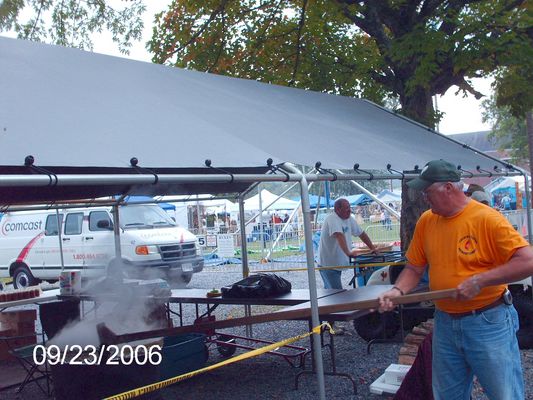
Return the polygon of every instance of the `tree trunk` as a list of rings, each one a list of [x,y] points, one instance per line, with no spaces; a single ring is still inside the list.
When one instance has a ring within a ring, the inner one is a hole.
[[[402,180],[402,204],[400,230],[401,246],[402,252],[407,250],[413,235],[416,224],[421,214],[428,209],[428,204],[423,198],[421,192],[409,188],[406,184],[407,180]]]
[[[413,235],[416,224],[421,214],[428,209],[428,205],[422,196],[420,192],[410,189],[406,185],[406,181],[402,179],[402,207],[400,225],[400,235],[402,252],[407,250]],[[402,103],[402,114],[421,123],[433,128],[434,119],[433,116],[433,105],[429,91],[421,89],[417,89],[414,95],[409,97],[404,97],[400,96]],[[409,173],[420,172],[418,171],[403,171]],[[427,163],[432,160],[426,160]],[[423,164],[418,167],[422,168]]]
[[[412,95],[400,95],[400,101],[402,108],[401,113],[405,116],[431,128],[434,128],[435,122],[434,110],[432,100],[432,96],[428,90],[421,88],[417,88]]]

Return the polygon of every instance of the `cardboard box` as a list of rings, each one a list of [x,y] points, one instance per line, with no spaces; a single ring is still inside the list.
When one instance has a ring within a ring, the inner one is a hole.
[[[395,394],[399,388],[401,386],[399,385],[394,385],[385,383],[385,373],[384,373],[370,385],[370,392],[374,394],[380,395],[387,394]]]
[[[396,364],[392,364],[385,370],[384,377],[384,382],[387,384],[397,385],[400,386],[406,374],[410,370],[411,366],[407,365]]]

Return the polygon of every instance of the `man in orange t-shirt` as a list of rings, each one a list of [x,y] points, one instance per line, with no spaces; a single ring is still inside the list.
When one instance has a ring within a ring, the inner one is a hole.
[[[431,290],[457,288],[456,298],[436,301],[435,323],[432,349],[433,353],[432,376],[433,393],[436,400],[469,399],[475,374],[490,399],[524,399],[522,368],[516,335],[518,328],[518,317],[506,290],[506,284],[533,275],[533,252],[526,242],[500,213],[465,196],[458,169],[452,164],[442,160],[435,160],[428,163],[422,170],[419,177],[407,183],[409,187],[422,192],[430,207],[418,221],[413,238],[406,255],[408,262],[393,288],[380,296],[380,311],[390,311],[394,306],[391,299],[408,292],[415,287],[428,266]]]

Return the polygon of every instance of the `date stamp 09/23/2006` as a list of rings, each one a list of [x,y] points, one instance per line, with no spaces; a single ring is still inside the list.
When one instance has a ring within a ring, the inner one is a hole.
[[[153,344],[148,346],[144,345],[130,346],[132,345],[123,345],[119,346],[115,345],[102,346],[88,345],[65,345],[63,348],[56,345],[43,346],[45,345],[36,345],[33,350],[33,360],[36,365],[43,365],[47,363],[50,365],[60,365],[64,364],[77,365],[132,365],[130,364],[144,365],[148,364],[155,365],[159,365],[162,360],[162,346]]]

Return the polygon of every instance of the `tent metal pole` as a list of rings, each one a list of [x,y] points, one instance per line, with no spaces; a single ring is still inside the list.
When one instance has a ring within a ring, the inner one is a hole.
[[[264,235],[263,214],[262,202],[261,191],[261,186],[259,183],[257,186],[258,191],[259,209],[259,229],[260,235],[261,257],[262,262],[264,259],[264,252],[265,244]]]
[[[247,251],[247,247],[246,234],[244,220],[245,217],[244,212],[244,195],[240,194],[238,198],[239,206],[239,219],[241,231],[240,233],[241,239],[241,252],[242,270],[243,278],[249,277],[249,271]],[[252,338],[253,336],[252,325],[245,325],[246,336]],[[244,310],[245,316],[251,316],[251,305],[245,305]]]
[[[237,174],[233,175],[219,174],[199,174],[195,175],[175,174],[157,174],[157,181],[152,174],[109,174],[105,175],[91,174],[56,174],[57,180],[54,185],[55,187],[72,186],[103,186],[116,185],[122,187],[127,186],[165,184],[206,183],[217,183],[244,182],[248,183],[257,182],[299,182],[301,175],[291,174],[287,176],[278,174]],[[10,187],[14,186],[29,187],[50,187],[50,177],[43,175],[10,175],[2,174],[0,178],[0,187]],[[419,174],[403,174],[377,173],[372,176],[372,180],[384,180],[410,178],[415,178]],[[329,174],[305,174],[306,181],[333,181],[335,177]],[[513,173],[509,171],[504,172],[478,173],[472,175],[478,177],[512,176],[523,175],[519,172]],[[359,174],[348,174],[341,176],[337,176],[336,180],[349,180],[362,181],[369,180],[370,177]]]
[[[369,191],[360,184],[357,182],[353,180],[349,180],[350,184],[351,183],[357,188],[370,197],[384,208],[386,209],[394,216],[399,220],[400,218],[400,214],[395,210],[382,201],[374,194]],[[344,175],[343,171],[338,170],[337,171],[340,175]]]
[[[310,207],[308,185],[305,175],[301,174],[300,186],[304,227],[305,243],[307,264],[308,278],[310,297],[312,327],[319,326],[320,322],[318,311],[318,306],[316,280],[314,261],[312,237],[310,218]],[[314,334],[312,337],[312,343],[314,359],[319,391],[319,400],[325,400],[326,397],[321,343],[319,335]],[[289,168],[293,169],[296,174],[298,171],[285,164]]]
[[[120,226],[119,213],[119,207],[118,202],[112,206],[112,212],[114,224],[113,227],[114,236],[115,258],[120,263],[122,259],[121,253],[120,234],[120,229],[119,224]],[[113,274],[117,271],[112,271]],[[113,266],[117,267],[118,264]]]
[[[321,208],[321,199],[322,189],[322,185],[319,186],[317,204],[315,210],[315,215],[314,224],[316,228],[318,221],[318,216],[320,212]],[[328,182],[324,182],[325,185]],[[326,199],[326,203],[327,205],[327,201]]]
[[[271,250],[266,256],[267,259],[270,259],[271,253],[273,250],[277,245],[281,237],[286,235],[284,235],[295,214],[297,213],[298,209],[301,205],[301,200],[300,200],[297,207],[294,208],[291,213],[288,220],[284,225],[282,229],[278,234],[271,248]],[[314,182],[312,182],[308,184],[308,190],[313,186]],[[294,186],[292,184],[291,188]]]
[[[238,198],[239,206],[239,218],[240,228],[241,242],[242,270],[243,278],[249,277],[249,270],[247,250],[247,246],[245,226],[245,221],[244,196],[240,195]]]
[[[532,226],[531,219],[531,209],[530,202],[531,198],[530,193],[529,180],[526,172],[522,170],[521,170],[523,174],[525,184],[526,206],[526,213],[528,232],[528,241],[531,245],[533,242]],[[533,281],[533,276],[532,279]]]
[[[326,208],[326,212],[328,212],[328,214],[331,207],[331,182],[327,181],[323,184],[325,184],[325,190]]]
[[[247,194],[252,192],[257,186],[261,182],[255,182],[247,188],[247,189],[240,193],[243,197],[247,195]]]
[[[267,209],[274,204],[286,193],[298,184],[298,182],[296,182],[278,196],[275,200],[270,203],[264,208],[265,210]],[[258,217],[260,213],[256,213],[247,221],[246,221],[245,225],[247,225],[254,220],[254,219]]]
[[[196,234],[202,234],[203,232],[202,222],[200,214],[200,205],[198,197],[198,195],[196,195],[196,204],[197,222],[197,226],[198,226]]]
[[[61,271],[65,270],[64,269],[64,258],[62,242],[62,214],[60,219],[60,217],[58,208],[56,208],[56,215],[58,230],[59,251],[60,251]]]

